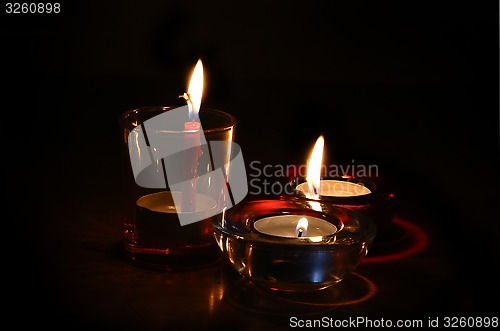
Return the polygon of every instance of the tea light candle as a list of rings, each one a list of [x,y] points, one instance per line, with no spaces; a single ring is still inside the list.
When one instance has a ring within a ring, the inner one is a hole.
[[[263,218],[255,221],[253,225],[256,230],[261,233],[276,236],[288,238],[319,238],[332,235],[337,232],[337,227],[333,224],[325,220],[315,217],[300,215],[279,215],[277,216],[272,216]]]
[[[174,197],[178,197],[183,193],[179,192],[163,191],[143,196],[136,201],[135,232],[142,246],[151,247],[156,247],[160,249],[164,247],[176,247],[206,245],[210,242],[210,237],[213,236],[209,218],[200,222],[196,222],[182,227],[179,222],[178,213],[188,214],[199,218],[208,213],[216,207],[216,202],[208,197],[198,194],[197,199],[196,209],[191,212],[186,213],[179,211],[174,203]]]
[[[163,191],[161,192],[153,193],[142,197],[138,199],[136,203],[138,207],[141,207],[149,210],[153,212],[162,213],[173,213],[178,214],[173,200],[173,196],[181,194],[181,192],[175,192]],[[196,209],[191,212],[207,212],[216,207],[216,202],[208,197],[197,193],[197,199],[200,203],[198,204]]]
[[[323,136],[319,136],[316,142],[308,162],[306,183],[301,183],[295,189],[303,193],[309,198],[318,198],[319,196],[340,197],[351,197],[365,195],[372,192],[366,187],[362,185],[350,182],[338,180],[320,180],[323,154],[324,142]]]
[[[371,193],[371,190],[365,186],[358,184],[350,182],[338,180],[320,180],[320,190],[315,193],[314,192],[310,192],[308,183],[307,182],[299,184],[295,189],[305,194],[305,195],[309,197],[316,195],[335,197],[349,197],[365,195]]]

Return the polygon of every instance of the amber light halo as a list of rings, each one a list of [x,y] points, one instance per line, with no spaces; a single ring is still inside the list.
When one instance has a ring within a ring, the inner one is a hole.
[[[215,238],[222,253],[233,268],[255,285],[266,290],[293,291],[311,291],[325,289],[340,282],[352,273],[367,254],[376,234],[375,224],[366,216],[348,209],[329,205],[322,205],[323,210],[319,212],[305,201],[277,200],[259,200],[241,203],[226,212],[223,217],[212,222]],[[312,241],[305,238],[289,238],[260,233],[253,226],[254,222],[265,217],[278,215],[302,215],[320,218],[335,225],[337,230],[333,235],[325,236],[318,241]]]

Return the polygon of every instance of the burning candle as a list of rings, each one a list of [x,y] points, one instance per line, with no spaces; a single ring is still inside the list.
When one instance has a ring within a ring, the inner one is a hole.
[[[214,219],[213,226],[216,240],[221,251],[232,266],[244,277],[250,280],[254,285],[266,289],[288,291],[304,291],[324,289],[339,282],[352,272],[366,255],[376,232],[374,225],[368,217],[351,210],[328,205],[327,212],[312,211],[306,200],[279,200],[259,200],[242,203],[227,211],[221,219]]]
[[[185,99],[188,105],[189,117],[189,121],[184,122],[185,140],[186,147],[196,146],[193,148],[186,148],[189,152],[186,159],[187,166],[186,169],[189,172],[187,177],[190,178],[183,191],[182,202],[182,211],[193,211],[196,209],[195,202],[197,181],[198,175],[197,176],[198,158],[203,154],[202,152],[200,138],[200,132],[201,126],[199,121],[198,123],[198,116],[201,105],[203,86],[203,66],[201,60],[198,60],[191,77],[187,93],[184,93],[181,97]]]
[[[372,192],[366,186],[350,182],[338,180],[321,180],[321,170],[324,145],[324,139],[321,135],[316,142],[307,164],[307,173],[306,182],[298,185],[295,189],[306,195],[307,198],[316,199],[320,196],[339,197],[352,197],[370,194]]]
[[[127,111],[120,116],[120,127],[122,131],[122,142],[121,147],[123,154],[124,191],[125,208],[123,214],[124,238],[124,249],[132,259],[144,264],[167,269],[176,268],[187,268],[203,265],[219,257],[214,241],[211,223],[224,209],[230,200],[228,191],[229,181],[222,171],[229,172],[229,166],[242,158],[238,150],[232,155],[234,131],[236,120],[232,115],[215,109],[201,109],[201,102],[203,89],[203,65],[199,60],[194,69],[187,89],[183,96],[188,104],[181,107],[143,107]],[[204,123],[202,127],[198,114],[201,110]],[[241,200],[242,190],[233,190],[239,194],[237,202]]]
[[[333,235],[337,231],[337,227],[328,221],[315,217],[310,216],[306,217],[302,215],[277,215],[263,218],[255,221],[253,225],[255,229],[261,233],[280,237],[291,238],[308,238],[315,242],[318,237],[321,241],[321,237]]]

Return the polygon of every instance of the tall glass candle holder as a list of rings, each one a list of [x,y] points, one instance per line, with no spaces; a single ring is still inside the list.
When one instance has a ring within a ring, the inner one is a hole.
[[[219,180],[221,170],[224,177],[228,178],[236,120],[234,116],[218,110],[202,108],[199,115],[205,141],[200,146],[181,148],[173,157],[155,158],[155,153],[160,153],[161,146],[153,142],[153,134],[155,139],[173,146],[182,146],[183,142],[189,143],[200,139],[196,132],[186,131],[186,127],[170,127],[172,123],[157,121],[155,125],[144,126],[150,119],[180,108],[155,106],[135,109],[123,113],[119,118],[122,137],[121,147],[122,151],[123,213],[123,235],[124,251],[133,261],[146,266],[165,269],[182,269],[202,266],[219,260],[220,254],[215,243],[211,222],[220,217],[219,212],[227,202],[227,190],[224,183]],[[174,171],[182,176],[191,176],[186,190],[179,190],[179,185],[173,185],[168,174]],[[213,154],[223,157],[219,162],[224,165],[217,173],[214,169]],[[186,124],[190,121],[186,110]]]

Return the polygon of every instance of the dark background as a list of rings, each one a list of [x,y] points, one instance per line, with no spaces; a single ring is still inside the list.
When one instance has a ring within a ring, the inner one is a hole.
[[[224,1],[74,1],[62,3],[61,14],[6,14],[2,7],[1,25],[2,95],[2,147],[5,224],[4,266],[16,294],[8,299],[15,311],[71,319],[76,315],[74,301],[82,301],[65,290],[73,284],[70,273],[61,273],[60,261],[52,252],[64,251],[68,260],[79,260],[81,252],[71,255],[71,239],[85,224],[72,221],[90,211],[112,219],[117,228],[108,232],[119,234],[115,211],[119,209],[120,179],[118,115],[125,111],[142,106],[183,104],[177,97],[186,90],[189,75],[198,58],[203,59],[206,78],[203,105],[232,113],[238,120],[236,141],[241,145],[245,161],[284,165],[304,162],[319,133],[325,135],[327,163],[377,164],[382,174],[393,184],[409,215],[417,215],[445,238],[443,254],[455,267],[446,280],[447,291],[430,293],[432,312],[477,316],[498,314],[499,276],[499,166],[498,3],[435,1],[312,1],[296,3],[256,1],[246,2]],[[100,320],[94,321],[82,311],[83,320],[100,325]],[[401,301],[412,300],[401,293]]]

